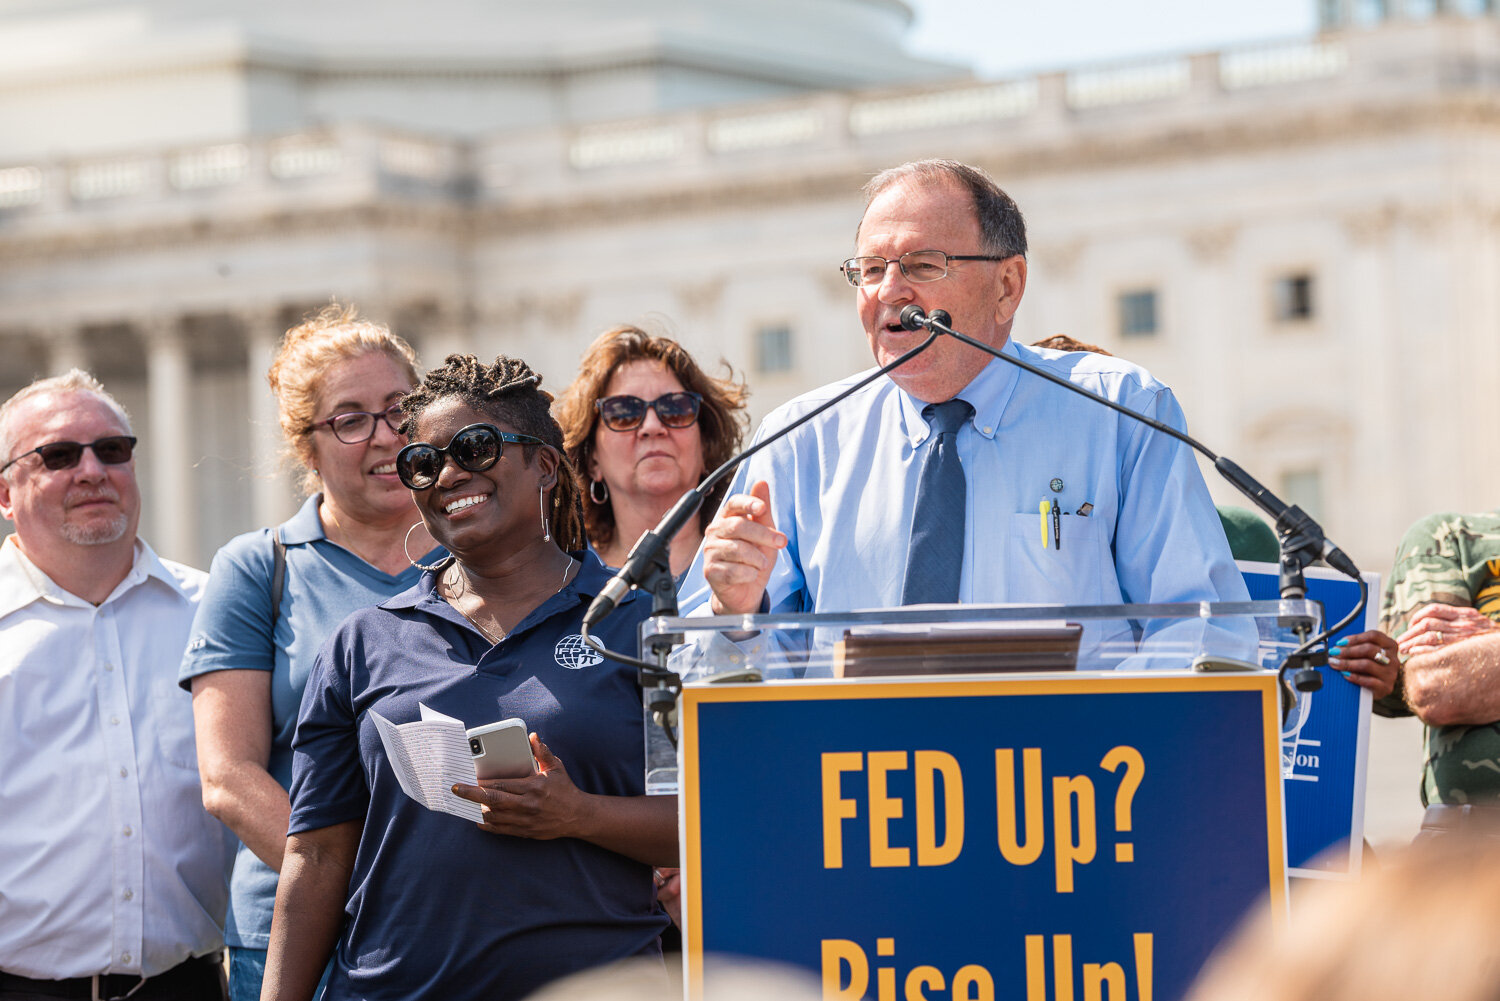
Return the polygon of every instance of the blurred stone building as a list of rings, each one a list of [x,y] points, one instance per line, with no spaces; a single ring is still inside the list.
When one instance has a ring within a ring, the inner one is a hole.
[[[505,0],[255,0],[0,0],[0,397],[39,375],[83,364],[119,394],[139,422],[148,537],[166,555],[202,565],[229,535],[279,519],[296,500],[276,466],[274,420],[262,373],[287,322],[336,295],[408,336],[430,362],[455,349],[521,354],[561,389],[591,337],[614,322],[638,321],[678,337],[707,362],[723,357],[750,379],[757,416],[798,391],[867,366],[869,353],[836,264],[851,251],[863,180],[879,168],[920,156],[952,156],[987,166],[1022,204],[1032,230],[1031,280],[1014,333],[1026,341],[1064,332],[1140,362],[1177,388],[1196,434],[1314,512],[1361,565],[1385,572],[1402,527],[1432,508],[1491,506],[1500,495],[1500,465],[1481,434],[1500,357],[1500,22],[1483,3],[1320,1],[1317,37],[992,82],[902,52],[911,12],[901,0],[556,0],[537,6]]]

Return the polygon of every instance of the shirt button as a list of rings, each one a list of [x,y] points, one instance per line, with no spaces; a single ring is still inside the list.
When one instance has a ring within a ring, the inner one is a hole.
[[[126,901],[130,901],[133,897],[133,891],[130,889],[125,889],[122,894],[122,899]]]
[[[122,962],[129,964],[132,960],[132,955],[129,951],[122,953],[121,958]]]
[[[110,721],[111,725],[119,725],[120,720],[118,716],[111,716]]]
[[[993,433],[993,428],[990,426],[985,426],[982,430],[985,435],[989,435]]]
[[[133,830],[131,826],[125,825],[122,831],[123,836],[129,837],[133,834]]]
[[[104,668],[106,672],[112,672],[114,669],[114,665],[107,663]]]
[[[124,778],[128,776],[128,770],[124,767],[119,767],[119,773],[120,777]]]

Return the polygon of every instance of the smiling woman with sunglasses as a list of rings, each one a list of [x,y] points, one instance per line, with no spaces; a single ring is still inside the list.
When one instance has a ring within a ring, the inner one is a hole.
[[[503,357],[486,366],[471,355],[452,355],[402,402],[409,439],[394,463],[431,535],[452,555],[429,565],[415,588],[344,620],[320,653],[297,723],[291,818],[267,972],[268,998],[309,999],[328,955],[335,955],[326,998],[518,999],[571,972],[633,956],[659,956],[657,940],[666,920],[653,907],[652,866],[676,863],[676,797],[645,797],[641,697],[633,669],[602,658],[581,642],[581,616],[611,576],[583,541],[578,485],[561,450],[563,439],[537,375],[523,362]],[[535,774],[452,786],[454,795],[480,805],[479,825],[423,807],[403,791],[387,759],[374,714],[398,725],[422,719],[428,708],[460,720],[468,728],[519,717],[530,732]],[[631,596],[595,635],[613,649],[631,649],[650,600]]]
[[[608,566],[620,566],[639,536],[656,525],[678,498],[738,450],[746,421],[743,413],[747,392],[742,384],[706,375],[685,349],[669,338],[651,336],[637,327],[625,325],[608,330],[591,345],[581,360],[578,376],[562,395],[556,408],[569,455],[586,491],[585,518],[590,543]],[[699,520],[685,527],[672,544],[669,563],[677,575],[689,566],[724,493],[721,489],[705,500]]]
[[[309,497],[297,514],[281,525],[237,537],[217,553],[179,677],[192,695],[205,805],[241,839],[231,881],[232,901],[227,920],[231,1001],[258,999],[290,806],[286,789],[292,777],[292,734],[305,682],[325,636],[349,613],[407,589],[420,574],[404,553],[425,553],[434,546],[422,528],[407,533],[416,519],[411,497],[396,475],[395,458],[402,445],[400,399],[417,384],[416,358],[411,348],[385,327],[360,319],[352,308],[332,306],[287,332],[266,378],[277,400],[281,430]]]

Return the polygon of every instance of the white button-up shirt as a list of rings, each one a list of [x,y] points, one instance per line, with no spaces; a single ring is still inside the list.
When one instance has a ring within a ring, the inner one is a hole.
[[[109,972],[153,976],[220,947],[232,837],[203,809],[195,751],[191,696],[177,686],[177,672],[206,574],[159,558],[138,540],[132,570],[99,607],[61,588],[26,557],[10,536],[0,543],[0,971],[40,979],[63,979]]]

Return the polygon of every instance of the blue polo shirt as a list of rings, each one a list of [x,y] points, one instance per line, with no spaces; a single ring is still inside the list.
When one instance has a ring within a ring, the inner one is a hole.
[[[322,493],[308,498],[296,514],[276,529],[286,547],[286,570],[279,612],[273,626],[270,603],[274,564],[273,529],[263,529],[236,537],[216,553],[179,672],[180,686],[190,690],[192,677],[218,671],[249,669],[269,672],[273,741],[266,769],[284,789],[291,783],[291,741],[304,686],[318,653],[336,626],[351,613],[411,588],[422,572],[411,566],[392,576],[328,539],[318,514]],[[233,947],[267,949],[278,875],[241,843],[237,846],[224,939]],[[430,565],[445,553],[437,547],[418,559]]]
[[[363,826],[327,999],[522,998],[541,985],[581,969],[636,955],[656,953],[665,918],[655,909],[651,867],[577,839],[536,840],[492,834],[449,814],[426,810],[402,792],[368,711],[398,724],[419,719],[419,702],[472,726],[522,717],[564,764],[573,783],[589,793],[631,796],[644,794],[643,709],[633,668],[603,659],[580,642],[582,613],[610,577],[592,553],[579,553],[583,565],[574,581],[544,602],[495,647],[435,591],[436,575],[425,572],[416,587],[346,619],[323,648],[307,685],[293,742],[291,834],[359,819]],[[634,593],[594,633],[608,648],[634,654],[639,622],[649,614],[649,600]]]

